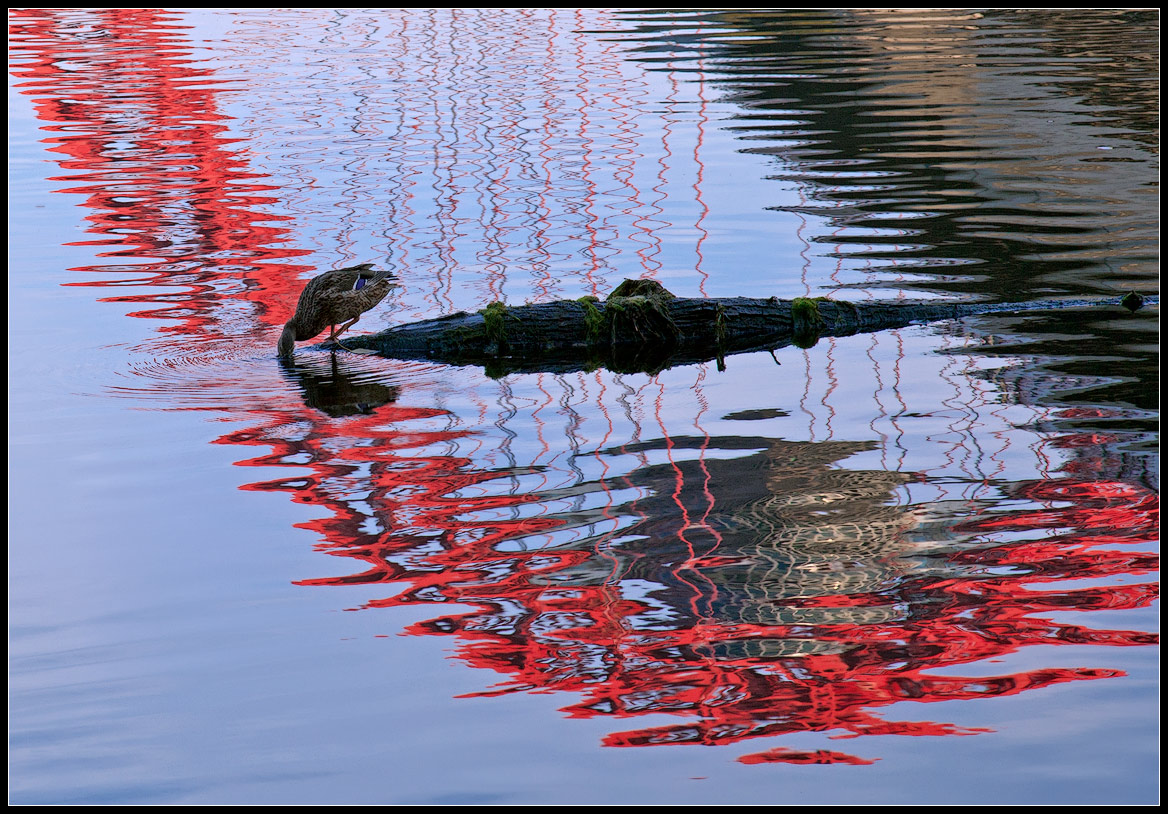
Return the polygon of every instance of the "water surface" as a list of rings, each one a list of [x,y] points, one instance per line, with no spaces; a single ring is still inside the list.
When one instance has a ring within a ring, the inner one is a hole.
[[[10,801],[20,803],[972,803],[1148,803],[1157,800],[1158,309],[1077,308],[912,327],[649,373],[509,374],[300,348],[293,363],[277,363],[274,343],[306,279],[322,270],[369,259],[397,272],[403,288],[357,324],[358,331],[485,306],[604,295],[626,277],[653,277],[679,296],[823,296],[851,299],[1066,300],[1158,291],[1158,16],[1154,12],[415,10],[188,11],[31,9],[10,12]]]

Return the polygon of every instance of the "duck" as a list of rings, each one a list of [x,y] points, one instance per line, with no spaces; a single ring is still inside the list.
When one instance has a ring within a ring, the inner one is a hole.
[[[278,342],[278,353],[281,358],[291,358],[296,342],[312,339],[328,328],[330,332],[328,340],[344,348],[339,339],[340,335],[358,321],[360,316],[380,303],[397,284],[392,273],[386,270],[374,270],[372,263],[363,263],[355,266],[327,271],[309,280],[300,296],[295,313],[285,325]]]

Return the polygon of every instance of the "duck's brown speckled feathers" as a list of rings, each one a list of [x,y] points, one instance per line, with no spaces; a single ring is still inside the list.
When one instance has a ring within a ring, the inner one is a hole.
[[[334,341],[366,312],[383,300],[395,285],[392,274],[384,270],[374,270],[370,262],[356,266],[324,272],[308,282],[298,301],[296,312],[286,324],[279,342],[279,355],[286,357],[291,355],[296,341],[305,341],[319,335],[327,328],[331,329],[329,339]]]

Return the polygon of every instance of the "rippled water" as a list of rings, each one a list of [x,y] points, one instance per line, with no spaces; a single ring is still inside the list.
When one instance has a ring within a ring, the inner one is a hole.
[[[321,270],[370,259],[397,272],[403,287],[355,327],[361,331],[483,306],[605,295],[625,277],[654,277],[679,296],[829,296],[857,301],[928,297],[1006,302],[1158,291],[1158,13],[1099,11],[612,12],[599,10],[31,10],[10,11],[10,801],[20,803],[787,803],[1145,803],[1157,800],[1158,309],[1074,308],[903,328],[649,373],[511,374],[300,348],[293,363],[277,363],[274,344],[305,280]]]

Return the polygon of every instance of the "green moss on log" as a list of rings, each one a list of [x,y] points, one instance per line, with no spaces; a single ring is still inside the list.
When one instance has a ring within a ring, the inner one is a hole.
[[[640,297],[639,296],[669,300],[676,297],[657,281],[645,279],[626,279],[609,294],[608,300],[615,298]]]
[[[1120,299],[1120,305],[1132,312],[1139,310],[1145,302],[1145,298],[1135,291],[1129,291]]]
[[[718,303],[716,307],[714,323],[714,335],[715,343],[718,348],[722,348],[725,344],[727,339],[727,326],[729,319],[727,312],[723,304]]]
[[[629,280],[625,279],[605,300],[605,316],[612,346],[633,340],[642,345],[659,343],[668,346],[676,345],[681,337],[681,332],[670,313],[668,302],[676,297],[655,280]]]
[[[485,332],[487,341],[496,345],[501,353],[507,347],[506,329],[506,319],[516,319],[513,315],[509,314],[507,308],[503,303],[496,301],[491,303],[479,312],[483,315]]]
[[[792,300],[790,310],[796,333],[801,332],[801,328],[810,327],[818,328],[823,325],[824,321],[819,311],[819,304],[817,300],[812,298],[799,297]]]
[[[792,331],[794,344],[800,347],[807,348],[815,345],[825,324],[822,316],[819,311],[819,301],[812,298],[799,297],[792,300],[791,305]]]
[[[597,308],[598,298],[590,295],[576,300],[581,306],[584,312],[584,318],[586,329],[586,338],[588,343],[593,344],[600,340],[601,332],[604,326],[605,318],[601,311]]]

